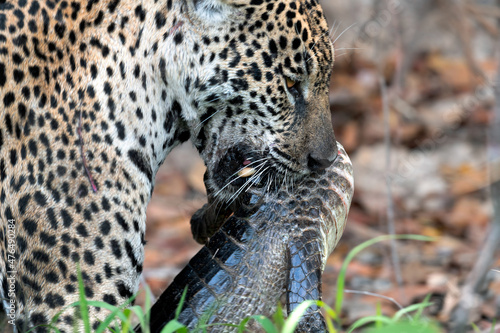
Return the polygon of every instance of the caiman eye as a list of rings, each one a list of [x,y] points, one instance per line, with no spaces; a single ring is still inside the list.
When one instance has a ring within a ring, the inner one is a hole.
[[[286,84],[288,91],[295,97],[293,98],[298,98],[301,94],[300,87],[300,83],[290,78],[285,76]]]

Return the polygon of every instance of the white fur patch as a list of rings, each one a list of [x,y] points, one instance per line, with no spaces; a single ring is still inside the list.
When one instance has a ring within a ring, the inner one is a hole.
[[[223,1],[219,0],[199,0],[195,2],[195,10],[198,17],[208,23],[218,24],[223,22],[227,20],[231,15],[234,11],[234,8]]]

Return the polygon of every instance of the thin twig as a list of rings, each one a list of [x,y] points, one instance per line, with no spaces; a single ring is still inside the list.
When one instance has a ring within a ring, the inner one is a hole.
[[[403,40],[403,29],[401,23],[401,13],[393,13],[394,18],[392,21],[393,27],[393,31],[395,35],[395,39],[396,49],[395,70],[393,76],[393,83],[392,85],[396,95],[401,95],[402,92],[405,85],[406,72],[409,68],[409,66],[404,66],[405,54],[405,46]],[[390,6],[389,1],[387,0],[387,5]]]
[[[470,4],[465,4],[465,8],[470,11],[478,14],[483,15],[500,18],[500,8],[499,8],[495,6],[482,5],[474,4],[468,3]]]
[[[500,229],[500,181],[493,181],[499,177],[500,171],[500,87],[497,83],[495,87],[495,103],[493,119],[490,124],[489,129],[488,160],[490,179],[492,179],[490,187],[491,191],[491,198],[493,206],[493,215],[490,228],[487,234],[486,239],[473,268],[469,274],[463,287],[461,296],[459,302],[453,311],[452,318],[453,322],[452,333],[460,333],[465,332],[471,318],[471,312],[479,307],[481,302],[481,289],[486,279],[487,274],[490,270],[495,258],[495,252],[499,249]],[[497,56],[500,63],[500,42],[497,42]],[[500,65],[497,71],[497,78],[496,83],[500,82]],[[500,18],[497,24],[500,28]],[[496,1],[500,6],[500,0]]]
[[[441,0],[440,2],[443,9],[452,14],[450,22],[450,26],[456,33],[459,41],[467,64],[472,73],[485,82],[487,79],[486,75],[478,64],[473,53],[474,48],[472,45],[472,36],[471,25],[466,14],[466,10],[462,4],[456,1],[448,0]]]
[[[492,37],[496,39],[500,36],[499,30],[497,28],[494,23],[489,22],[485,16],[484,15],[473,10],[471,10],[470,13],[479,25]]]
[[[386,173],[387,208],[386,213],[387,213],[388,231],[390,235],[395,235],[394,208],[392,197],[391,179],[390,175],[391,165],[391,142],[390,131],[389,110],[386,83],[384,77],[380,74],[380,85],[384,118],[385,133],[384,138],[386,150],[386,166],[385,164]],[[398,252],[396,239],[391,239],[391,256],[394,268],[396,280],[398,285],[399,292],[402,299],[406,299],[402,286],[403,286],[403,282],[400,265],[400,261]]]
[[[396,305],[400,310],[404,309],[402,305],[393,298],[391,297],[380,294],[367,291],[360,291],[356,290],[344,289],[344,293],[357,294],[371,296],[372,296],[384,299],[389,301]]]

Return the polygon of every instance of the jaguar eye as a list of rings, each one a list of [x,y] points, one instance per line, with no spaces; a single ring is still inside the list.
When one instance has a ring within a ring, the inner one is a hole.
[[[296,84],[297,82],[293,80],[288,77],[286,77],[286,84],[288,89],[293,88]]]
[[[300,82],[295,81],[290,78],[285,76],[286,85],[289,92],[290,93],[291,93],[294,98],[299,98],[302,94],[300,87]]]

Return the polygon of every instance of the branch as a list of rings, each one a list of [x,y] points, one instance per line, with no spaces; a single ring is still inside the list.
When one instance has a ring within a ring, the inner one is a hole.
[[[484,284],[486,276],[494,261],[495,252],[499,249],[500,245],[500,205],[500,97],[500,55],[500,42],[497,43],[498,48],[499,66],[497,70],[497,78],[495,88],[495,104],[493,118],[489,126],[488,132],[489,136],[488,153],[488,160],[490,180],[491,198],[493,206],[493,216],[488,234],[485,243],[478,256],[478,258],[463,287],[461,297],[459,302],[452,313],[452,333],[465,333],[467,325],[471,319],[471,312],[479,307],[481,302],[481,288]],[[497,1],[500,6],[500,0]],[[500,19],[498,24],[500,27]]]
[[[388,231],[390,235],[395,235],[394,206],[392,195],[391,179],[390,175],[391,163],[391,143],[389,113],[389,106],[386,83],[383,75],[380,75],[380,82],[382,103],[384,118],[385,135],[386,157],[386,180],[387,202],[387,211]],[[400,264],[400,259],[398,253],[398,249],[396,239],[391,239],[391,257],[393,264],[396,279],[401,298],[406,301],[406,296],[403,290],[403,281]]]

